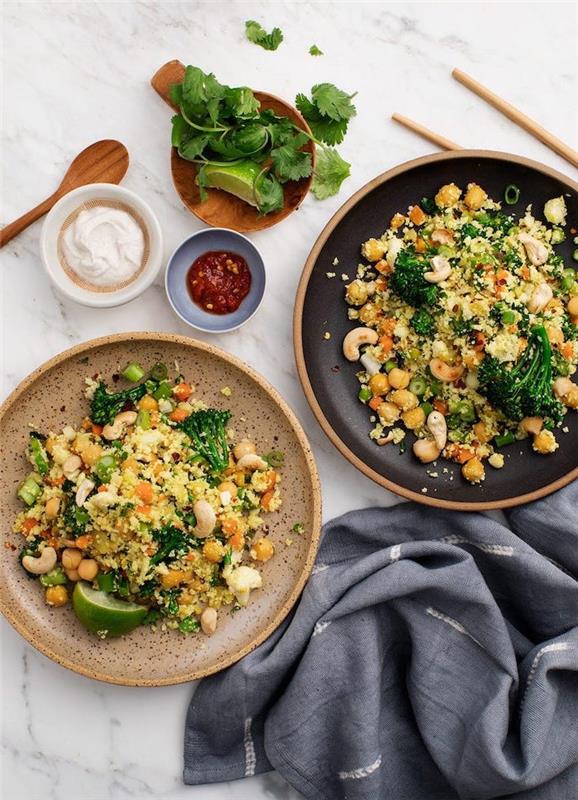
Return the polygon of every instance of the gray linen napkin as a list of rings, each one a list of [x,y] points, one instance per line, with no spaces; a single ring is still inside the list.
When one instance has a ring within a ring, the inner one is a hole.
[[[539,800],[578,800],[578,481],[551,497],[507,513],[510,529],[493,519],[477,514],[443,512],[411,504],[349,513],[327,524],[314,570],[295,612],[262,646],[228,670],[203,681],[191,701],[186,720],[184,781],[193,784],[230,780],[276,769],[309,800],[425,800],[482,799],[509,796]]]

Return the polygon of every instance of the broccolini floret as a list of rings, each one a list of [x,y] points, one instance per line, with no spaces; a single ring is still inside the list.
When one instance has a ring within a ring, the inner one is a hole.
[[[391,276],[389,286],[394,293],[403,300],[416,308],[426,305],[431,306],[435,305],[439,292],[437,285],[427,282],[424,277],[424,271],[430,270],[427,261],[416,253],[415,248],[409,247],[401,250],[397,256],[394,270]]]
[[[420,336],[427,338],[433,336],[436,328],[435,324],[435,320],[432,314],[425,309],[421,308],[416,311],[411,319],[410,323],[416,333]]]
[[[495,408],[500,409],[509,419],[520,420],[526,416],[539,416],[557,425],[562,421],[565,411],[564,406],[556,399],[552,389],[552,352],[547,333],[543,326],[538,326],[531,329],[527,346],[519,360],[511,367],[491,356],[487,356],[478,369],[479,390]]]
[[[219,472],[226,468],[229,462],[229,447],[225,427],[231,415],[229,411],[221,411],[213,409],[195,411],[178,426],[189,436],[197,452],[209,463],[215,472]]]
[[[126,390],[112,393],[108,391],[105,383],[102,381],[98,384],[91,401],[91,407],[90,418],[95,424],[102,425],[111,424],[118,413],[120,413],[127,404],[136,404],[147,392],[147,384],[143,383]]]

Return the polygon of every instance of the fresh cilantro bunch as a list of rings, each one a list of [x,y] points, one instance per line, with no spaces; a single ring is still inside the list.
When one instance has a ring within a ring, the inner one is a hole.
[[[319,200],[338,192],[342,182],[349,175],[350,167],[335,151],[327,147],[326,142],[335,140],[335,135],[323,130],[320,135],[303,131],[287,117],[277,115],[269,109],[261,110],[260,103],[249,88],[222,86],[212,73],[204,73],[199,67],[187,66],[182,83],[174,85],[171,90],[171,100],[180,111],[172,119],[172,142],[181,157],[198,164],[196,181],[203,201],[206,197],[206,189],[214,186],[234,193],[256,206],[263,215],[282,208],[284,203],[283,184],[309,177],[313,170],[312,155],[304,148],[310,140],[319,146],[312,190]],[[347,127],[347,120],[356,113],[350,97],[330,84],[320,84],[312,89],[312,101],[307,101],[318,116],[325,118],[327,131],[337,124],[342,131],[341,138]]]
[[[279,46],[283,40],[283,33],[278,27],[274,27],[269,35],[259,23],[253,20],[249,20],[245,22],[245,31],[247,39],[253,43],[259,45],[264,49],[270,51],[275,51]]]

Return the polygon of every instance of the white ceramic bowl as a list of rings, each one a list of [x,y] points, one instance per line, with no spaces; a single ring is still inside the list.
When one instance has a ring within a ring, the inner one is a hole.
[[[149,205],[133,192],[121,186],[104,183],[97,183],[80,187],[72,191],[59,200],[47,215],[41,232],[40,247],[43,264],[52,282],[68,298],[86,306],[105,308],[121,305],[134,299],[152,284],[160,269],[163,261],[163,242],[162,233],[158,220]],[[73,212],[85,203],[99,201],[119,202],[134,210],[139,215],[147,229],[149,244],[149,254],[144,268],[135,280],[126,286],[109,292],[92,291],[79,285],[72,280],[61,265],[58,250],[58,241],[60,232],[65,221]]]

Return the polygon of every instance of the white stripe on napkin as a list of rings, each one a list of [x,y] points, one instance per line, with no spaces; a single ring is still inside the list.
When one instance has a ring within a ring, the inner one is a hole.
[[[444,622],[460,633],[468,637],[483,649],[485,649],[481,642],[474,637],[460,622],[437,610],[432,607],[427,607],[426,613],[437,619],[438,619]]]
[[[245,721],[244,736],[245,760],[245,777],[253,776],[255,774],[256,764],[256,756],[253,739],[251,733],[252,718],[248,717]]]
[[[341,780],[346,780],[350,779],[357,780],[368,776],[377,770],[381,766],[382,760],[382,755],[380,754],[376,760],[368,766],[349,771],[338,772],[338,778]]]

